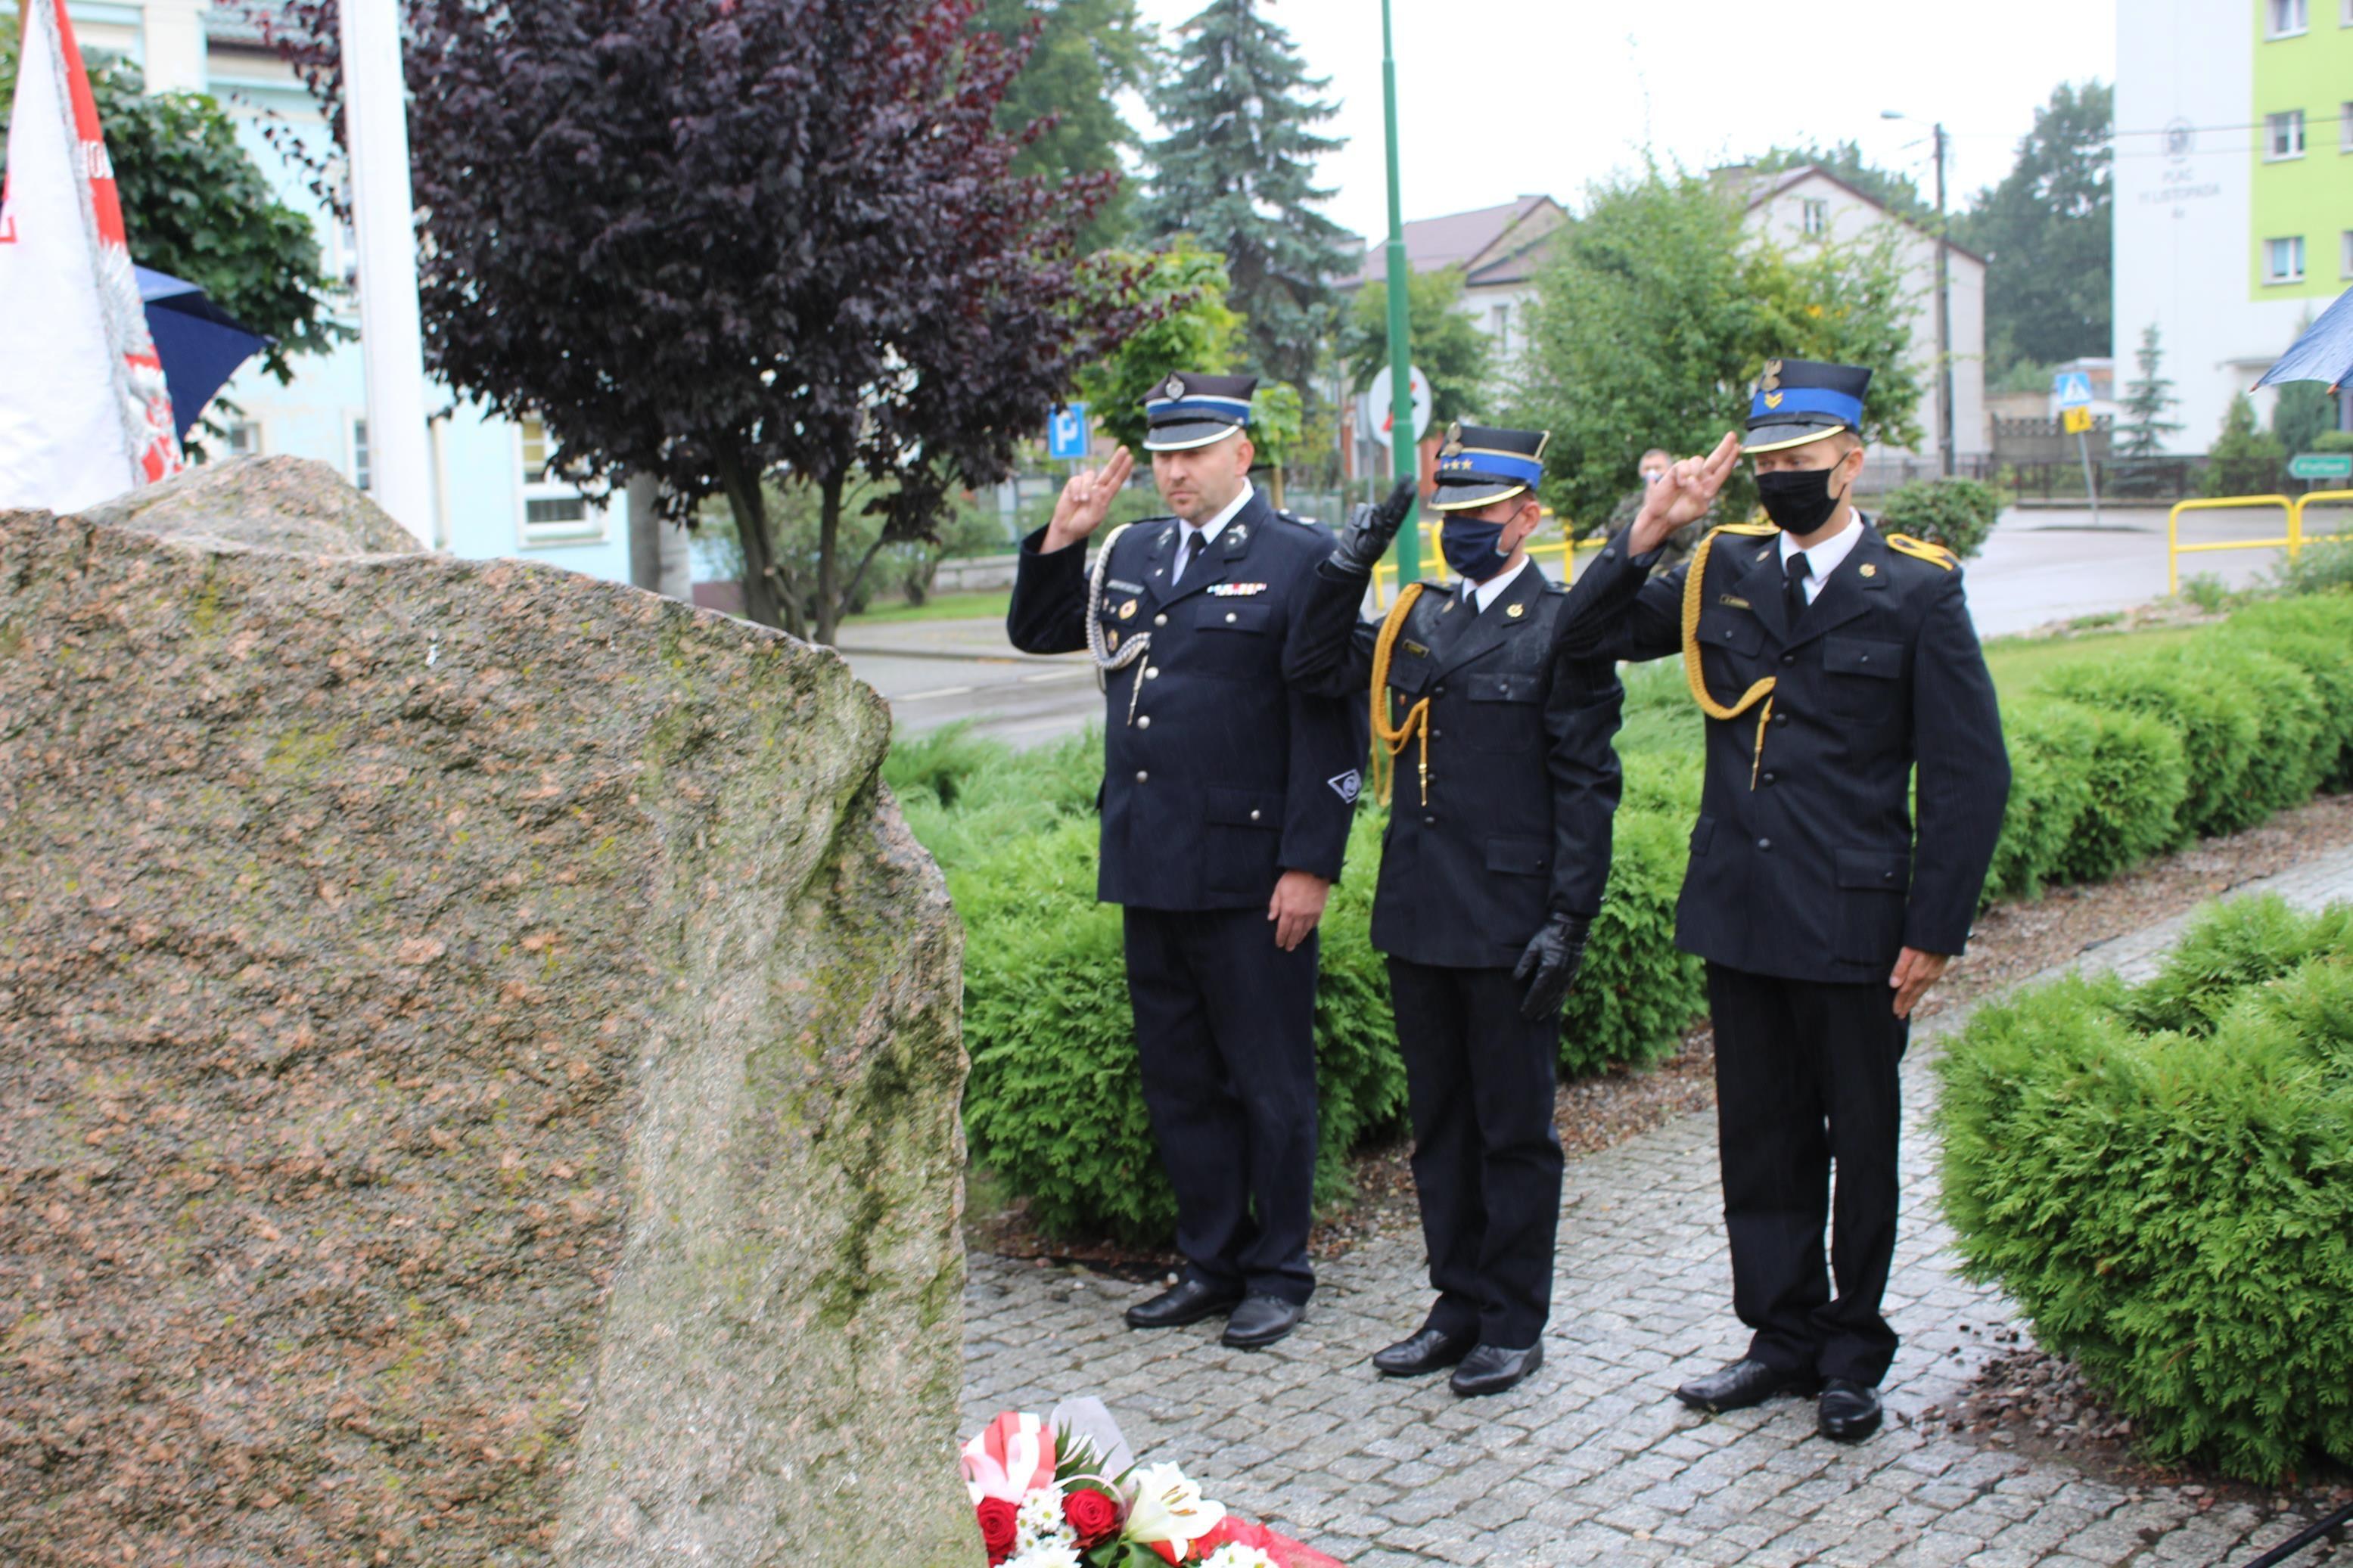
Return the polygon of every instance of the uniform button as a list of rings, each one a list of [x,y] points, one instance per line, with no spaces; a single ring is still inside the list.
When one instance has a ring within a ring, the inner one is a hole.
[[[1789,716],[1785,712],[1777,712],[1773,717],[1772,722],[1776,725],[1786,725]]]
[[[1780,663],[1785,666],[1794,665],[1796,661],[1795,653],[1786,652],[1780,656]]]
[[[1892,882],[1894,879],[1895,874],[1891,870],[1883,871],[1883,880]]]
[[[1260,809],[1253,808],[1250,813],[1250,819],[1254,822],[1261,819],[1261,813]]]
[[[1769,837],[1759,837],[1757,842],[1757,848],[1761,851],[1770,851],[1772,846]]]
[[[1425,814],[1422,819],[1425,826],[1435,826],[1437,822],[1435,816]]]
[[[1238,618],[1237,614],[1232,612],[1228,612],[1224,618],[1227,624],[1235,624]]]
[[[1446,692],[1446,688],[1441,685],[1435,688],[1433,691],[1433,696],[1440,697],[1443,697]]]
[[[1430,738],[1434,740],[1441,738],[1443,731],[1439,729],[1434,727],[1430,731]]]
[[[1870,660],[1870,657],[1866,652],[1859,657],[1858,663],[1868,663]]]
[[[1155,626],[1164,626],[1167,625],[1167,616],[1165,613],[1155,615],[1154,621]]]
[[[1147,714],[1139,717],[1137,722],[1139,729],[1148,729],[1152,723],[1151,716]]]
[[[1147,665],[1144,672],[1146,679],[1157,679],[1160,672],[1156,667]]]
[[[1766,784],[1770,784],[1776,782],[1776,774],[1771,772],[1766,772],[1761,776],[1761,782]]]
[[[1135,782],[1142,784],[1148,782],[1148,771],[1139,770],[1135,775]]]

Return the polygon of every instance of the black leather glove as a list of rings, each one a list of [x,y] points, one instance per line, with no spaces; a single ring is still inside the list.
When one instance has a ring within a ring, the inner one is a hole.
[[[1410,512],[1418,493],[1417,480],[1402,478],[1378,506],[1359,504],[1355,510],[1330,559],[1335,567],[1355,575],[1369,576]]]
[[[1549,1016],[1556,1019],[1581,963],[1590,924],[1590,917],[1556,912],[1529,941],[1514,972],[1514,979],[1528,983],[1520,1015],[1532,1023]]]

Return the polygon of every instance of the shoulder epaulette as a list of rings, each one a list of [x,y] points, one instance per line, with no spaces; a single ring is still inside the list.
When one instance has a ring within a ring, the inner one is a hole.
[[[1884,542],[1900,553],[1935,564],[1947,571],[1957,569],[1958,557],[1945,547],[1901,533],[1889,532],[1883,535]]]
[[[1778,525],[1769,522],[1728,523],[1719,525],[1712,531],[1757,537],[1768,537],[1780,531]]]
[[[1318,532],[1324,532],[1323,525],[1313,520],[1304,519],[1289,510],[1276,510],[1274,515],[1282,521]]]

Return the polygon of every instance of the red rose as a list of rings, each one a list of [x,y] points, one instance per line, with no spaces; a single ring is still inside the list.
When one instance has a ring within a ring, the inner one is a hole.
[[[992,1568],[1010,1555],[1017,1542],[1017,1504],[1004,1499],[991,1498],[981,1500],[976,1508],[984,1544]]]
[[[1121,1522],[1118,1504],[1113,1499],[1099,1491],[1079,1488],[1067,1494],[1062,1504],[1065,1521],[1074,1532],[1082,1548],[1092,1547],[1112,1537],[1118,1530]]]

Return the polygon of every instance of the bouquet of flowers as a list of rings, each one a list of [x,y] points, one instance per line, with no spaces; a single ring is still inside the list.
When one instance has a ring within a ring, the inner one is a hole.
[[[1150,1568],[1183,1564],[1207,1568],[1342,1568],[1335,1559],[1230,1515],[1173,1464],[1136,1465],[1127,1462],[1124,1444],[1098,1404],[1091,1435],[1025,1413],[1005,1412],[964,1447],[960,1462],[991,1568]]]

